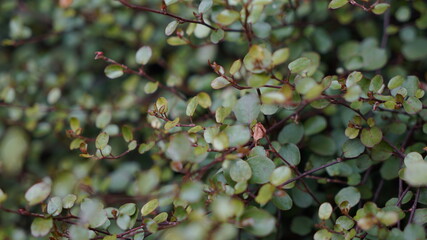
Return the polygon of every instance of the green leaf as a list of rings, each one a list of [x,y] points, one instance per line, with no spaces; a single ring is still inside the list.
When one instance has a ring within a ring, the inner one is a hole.
[[[348,230],[352,228],[353,227],[355,223],[354,223],[353,219],[352,219],[347,216],[341,216],[339,217],[338,217],[335,223],[337,225],[342,229]]]
[[[31,225],[31,234],[35,237],[43,237],[47,235],[50,231],[53,226],[53,222],[52,218],[34,218],[34,219]]]
[[[272,202],[278,209],[286,211],[286,210],[290,210],[292,208],[293,204],[291,197],[285,192],[282,193],[284,194],[278,195],[277,194],[272,198]]]
[[[336,9],[342,7],[348,3],[348,0],[331,0],[331,1],[328,6],[328,8],[332,9]]]
[[[178,0],[164,0],[164,4],[165,2],[166,6],[169,6],[173,4],[178,2]]]
[[[358,85],[352,85],[352,86],[348,88],[346,93],[344,95],[344,99],[349,102],[353,102],[358,101],[361,94],[362,94],[362,90],[360,86]]]
[[[387,86],[390,90],[400,87],[403,83],[405,79],[405,78],[399,75],[397,76],[396,76],[391,79],[390,80],[387,85]]]
[[[358,137],[360,130],[360,129],[349,127],[348,126],[345,130],[345,134],[349,139],[353,139],[357,137]]]
[[[390,158],[386,160],[381,167],[380,172],[382,178],[386,180],[389,180],[394,179],[398,177],[398,172],[400,169],[400,161],[396,158]]]
[[[312,78],[296,78],[295,81],[296,86],[295,87],[298,93],[303,94],[307,94],[318,86],[319,86],[316,81]]]
[[[49,195],[51,191],[51,183],[50,179],[47,179],[43,181],[35,184],[28,189],[25,194],[25,198],[30,206],[35,205],[45,200]]]
[[[213,2],[213,0],[202,0],[199,5],[198,10],[199,13],[204,13],[208,11],[212,6]]]
[[[105,148],[107,145],[109,141],[109,135],[105,132],[103,132],[99,134],[96,139],[95,144],[97,149],[101,149],[101,150]]]
[[[270,67],[272,60],[272,56],[270,51],[263,47],[259,45],[252,45],[249,51],[246,55],[243,60],[244,65],[247,70],[253,73],[259,73],[263,72],[269,67]]]
[[[54,104],[60,99],[61,95],[61,89],[57,87],[53,88],[49,91],[47,98],[47,102],[50,104]],[[11,90],[13,90],[12,88]]]
[[[270,177],[273,172],[275,168],[275,165],[272,160],[266,157],[262,156],[255,156],[248,159],[247,162],[250,166],[252,171],[252,176],[250,180],[251,183],[255,183],[262,184],[267,183],[270,179]]]
[[[283,63],[287,61],[289,57],[290,53],[290,52],[289,48],[282,48],[275,51],[272,56],[272,64],[274,65],[278,65]]]
[[[199,182],[194,181],[192,182],[187,182],[182,185],[180,194],[179,196],[182,200],[187,201],[191,203],[194,203],[198,201],[202,198],[204,193],[203,190],[203,184]]]
[[[248,124],[250,123],[257,118],[260,112],[261,107],[260,106],[259,97],[254,94],[248,94],[239,99],[233,109],[233,111],[238,121],[242,123]]]
[[[141,209],[141,213],[143,217],[147,216],[148,215],[154,211],[159,205],[159,203],[158,199],[154,199],[152,200],[151,200],[145,204],[143,206]]]
[[[236,182],[245,182],[251,178],[252,176],[252,171],[250,165],[245,161],[239,159],[235,162],[232,165],[229,173],[232,180]]]
[[[159,82],[155,81],[157,82],[147,82],[144,87],[144,92],[147,94],[151,94],[157,91],[159,84]]]
[[[374,6],[374,7],[371,11],[376,14],[379,15],[383,14],[390,6],[390,4],[384,3],[379,3]]]
[[[117,218],[116,223],[117,225],[120,229],[125,230],[129,229],[131,224],[131,217],[128,215],[124,215],[122,214]]]
[[[132,127],[131,127],[127,125],[123,125],[121,131],[122,129],[122,134],[125,141],[128,142],[132,141],[133,139],[133,134]]]
[[[240,18],[240,16],[239,12],[231,10],[226,9],[222,11],[216,16],[216,21],[221,24],[221,25],[226,26],[231,24]]]
[[[267,75],[261,74],[253,74],[249,76],[248,81],[248,85],[255,88],[260,87],[266,84],[270,79],[271,78]]]
[[[112,118],[112,116],[111,111],[107,110],[103,110],[97,115],[96,120],[96,127],[102,129],[106,127],[110,122]]]
[[[383,89],[384,89],[383,78],[381,75],[376,75],[373,79],[372,77],[369,87],[369,91],[371,91],[375,93],[382,93]]]
[[[264,184],[260,189],[255,199],[256,202],[263,206],[269,201],[270,201],[276,188],[275,187],[274,185],[270,184]]]
[[[212,102],[210,97],[207,93],[203,92],[199,92],[201,93],[198,93],[197,97],[198,103],[201,107],[207,109],[205,108],[209,108],[212,104]]]
[[[193,127],[188,130],[188,133],[196,133],[204,129],[203,128],[203,127],[198,125],[198,126]]]
[[[210,34],[210,39],[212,43],[216,44],[220,42],[223,38],[224,40],[225,32],[225,31],[221,29],[217,29],[216,31],[212,31],[211,36]]]
[[[192,116],[193,116],[196,109],[198,105],[198,96],[194,96],[196,97],[191,98],[188,103],[186,110],[186,115],[191,117]]]
[[[407,161],[408,163],[407,167],[404,172],[404,178],[403,178],[409,185],[418,187],[419,186],[427,186],[427,174],[425,174],[427,171],[427,162],[425,161]]]
[[[329,219],[333,211],[332,205],[330,203],[326,202],[321,204],[318,211],[318,215],[321,220],[325,220]]]
[[[411,152],[407,154],[404,159],[404,164],[407,166],[409,166],[414,163],[419,162],[423,162],[424,160],[421,154],[417,152]]]
[[[371,156],[372,160],[377,161],[382,161],[388,159],[393,154],[393,150],[391,146],[386,143],[386,142],[383,141],[378,144],[374,146],[371,150]]]
[[[335,202],[338,206],[342,204],[344,202],[348,202],[348,205],[351,207],[355,206],[360,200],[361,196],[361,195],[358,189],[354,187],[345,187],[347,188],[342,188],[335,196]]]
[[[336,146],[335,142],[329,137],[322,135],[316,135],[312,137],[311,137],[308,144],[310,149],[317,154],[318,154],[322,156],[330,156],[334,155],[337,149]]]
[[[304,135],[304,127],[300,124],[291,123],[287,125],[279,132],[278,139],[278,141],[283,144],[286,143],[292,143],[296,144],[300,142],[302,139]]]
[[[69,209],[73,207],[76,200],[77,200],[77,196],[73,194],[67,194],[62,200],[62,205],[64,209]]]
[[[180,23],[176,20],[175,20],[171,22],[170,22],[165,29],[165,35],[168,36],[172,35],[174,33],[176,29],[179,24]]]
[[[77,132],[80,127],[80,123],[79,119],[75,117],[71,117],[70,120],[70,125],[71,129],[73,132]]]
[[[367,71],[370,71],[378,69],[384,67],[387,62],[388,58],[387,57],[387,53],[385,49],[379,48],[375,46],[366,46],[362,43],[361,49],[362,48],[361,52],[363,60],[363,69]]]
[[[223,77],[218,77],[214,79],[211,83],[211,87],[214,89],[220,89],[225,87],[229,85],[231,83],[228,81]]]
[[[114,64],[110,65],[109,65],[105,68],[104,72],[108,78],[113,79],[123,76],[124,72],[123,68],[121,66]]]
[[[287,162],[294,166],[298,165],[300,163],[301,157],[299,149],[295,144],[291,143],[286,143],[288,144],[285,144],[280,148],[279,153]]]
[[[275,218],[268,213],[267,211],[253,207],[249,207],[244,213],[241,218],[243,223],[248,221],[249,225],[244,227],[245,230],[253,234],[258,237],[263,237],[269,235],[275,228]]]
[[[236,210],[238,210],[233,204],[232,200],[227,196],[220,195],[216,197],[215,197],[211,205],[212,212],[216,219],[217,219],[222,222],[226,221],[235,214]]]
[[[167,212],[163,212],[159,214],[152,219],[157,223],[161,223],[167,221],[168,215],[168,213]]]
[[[136,149],[137,145],[137,141],[135,140],[131,140],[133,141],[129,142],[128,147],[128,151],[134,151],[132,150]],[[110,153],[104,155],[109,155],[111,152],[111,150],[109,150]]]
[[[302,57],[295,60],[290,63],[289,63],[288,67],[292,74],[293,73],[299,73],[305,70],[310,67],[311,61],[309,58],[305,57]]]
[[[71,225],[68,230],[69,234],[71,240],[89,240],[90,236],[90,232],[89,231],[86,227],[78,225]]]
[[[349,139],[351,140],[347,140],[343,145],[342,152],[343,150],[344,157],[349,158],[353,158],[358,156],[362,154],[365,150],[365,146],[361,143],[359,139]]]
[[[305,130],[304,134],[307,136],[313,135],[322,132],[327,126],[327,122],[325,118],[321,116],[315,116],[310,118],[304,122],[304,130]]]
[[[194,30],[194,36],[200,39],[206,38],[210,33],[211,31],[211,29],[206,26],[205,26],[201,24],[197,24]],[[205,21],[205,22],[209,24],[209,22],[206,18]]]
[[[62,200],[60,197],[56,196],[49,199],[47,207],[47,213],[53,216],[58,216],[62,211],[63,206],[62,205]]]
[[[136,53],[135,60],[136,58],[136,63],[143,65],[146,65],[150,59],[152,55],[152,51],[151,47],[147,46],[144,46],[140,48]]]
[[[361,141],[366,147],[370,147],[371,148],[373,147],[382,141],[383,134],[382,133],[381,129],[377,128],[379,127],[374,127],[372,128],[364,128],[361,133],[360,137]]]
[[[6,192],[5,194],[1,188],[0,190],[0,206],[1,204],[1,203],[5,201],[7,199],[7,195]]]
[[[421,111],[423,107],[422,103],[418,98],[410,96],[407,100],[406,99],[403,103],[404,110],[409,114],[415,114]]]
[[[227,116],[231,113],[232,109],[228,107],[220,107],[216,110],[215,114],[215,118],[217,123],[223,123],[223,122]]]
[[[415,61],[425,59],[427,56],[427,48],[424,47],[427,45],[427,39],[425,38],[419,37],[414,40],[409,42],[405,43],[401,50],[406,59],[411,61]]]
[[[240,59],[239,59],[235,61],[234,61],[229,71],[231,75],[233,75],[239,71],[241,67],[242,63]]]
[[[427,224],[427,208],[418,208],[420,209],[416,209],[415,212],[414,219],[413,219],[415,224],[424,225],[426,222]]]
[[[189,139],[187,135],[182,133],[183,134],[176,134],[171,137],[169,145],[166,150],[166,156],[174,161],[179,162],[185,161],[189,159],[192,153],[192,144]]]
[[[330,240],[332,237],[332,233],[330,232],[326,229],[321,229],[319,230],[314,234],[313,239],[316,240]]]
[[[167,39],[167,43],[172,46],[176,46],[185,45],[189,43],[185,40],[179,37],[170,37]]]
[[[313,220],[305,216],[297,216],[292,219],[292,220],[290,228],[291,231],[296,234],[302,236],[308,235],[311,231],[313,226]]]
[[[224,130],[227,135],[229,140],[229,146],[232,147],[237,147],[245,145],[250,140],[251,136],[251,135],[250,131],[248,127],[243,125],[236,125],[228,127]]]
[[[167,113],[168,111],[168,102],[166,98],[162,97],[161,97],[157,99],[155,106],[159,113]]]
[[[136,204],[134,203],[127,203],[125,204],[121,206],[120,205],[119,212],[122,214],[128,215],[130,216],[136,213],[137,207],[136,209]]]
[[[88,223],[90,227],[96,228],[102,226],[106,221],[107,223],[108,219],[103,205],[99,200],[89,199],[90,198],[85,198],[81,204],[80,207],[80,211],[79,218],[82,223]]]
[[[292,178],[292,170],[287,166],[280,166],[273,171],[270,177],[270,181],[274,186],[278,186],[290,179]]]
[[[363,76],[361,72],[355,71],[350,74],[349,75],[346,80],[346,85],[347,87],[351,87],[351,86],[355,85],[363,79]]]
[[[150,142],[147,144],[143,143],[142,145],[141,143],[138,149],[138,151],[141,155],[142,154],[148,151],[154,146],[155,142]]]
[[[426,235],[424,227],[420,225],[414,224],[407,224],[404,230],[404,239],[412,239],[417,240],[421,239],[421,240],[426,238]]]
[[[116,234],[112,234],[114,235],[105,236],[102,240],[117,240],[117,235]]]
[[[221,132],[213,138],[213,142],[212,143],[215,150],[221,151],[229,147],[229,139],[226,133],[222,132]]]

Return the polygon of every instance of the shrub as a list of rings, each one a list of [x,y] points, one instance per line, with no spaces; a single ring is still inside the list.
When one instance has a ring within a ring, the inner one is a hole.
[[[58,2],[40,0],[36,1],[9,1],[2,4],[0,24],[3,33],[0,80],[0,210],[0,239],[27,239],[41,237],[82,240],[89,239],[222,239],[424,239],[427,220],[427,160],[425,156],[427,137],[427,102],[425,97],[427,69],[427,3],[421,0],[407,1],[312,0],[227,0],[223,1],[137,0],[100,1],[62,0]]]

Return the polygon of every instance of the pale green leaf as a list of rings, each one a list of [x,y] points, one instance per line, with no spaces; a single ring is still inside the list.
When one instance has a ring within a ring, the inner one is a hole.
[[[33,205],[37,204],[45,200],[49,195],[51,191],[51,184],[50,180],[46,180],[35,184],[28,189],[25,194],[25,198],[30,206]]]
[[[123,68],[121,66],[114,64],[107,66],[104,71],[107,77],[111,79],[117,78],[123,76],[124,72]]]
[[[47,235],[50,231],[53,226],[53,222],[52,218],[34,218],[34,219],[31,225],[31,232],[32,236],[37,237],[43,237]]]
[[[146,216],[151,213],[159,206],[159,202],[158,199],[155,199],[151,200],[142,206],[141,211],[142,216]]]
[[[105,132],[101,132],[103,133],[100,133],[97,137],[95,141],[95,144],[97,149],[101,149],[101,150],[105,148],[107,145],[109,141],[109,135]]]
[[[143,65],[147,64],[150,59],[152,55],[152,51],[151,47],[147,46],[142,46],[136,53],[136,57],[135,55],[136,61],[136,63]]]
[[[336,9],[342,7],[348,3],[348,0],[331,0],[331,1],[328,6],[328,8],[332,9]]]

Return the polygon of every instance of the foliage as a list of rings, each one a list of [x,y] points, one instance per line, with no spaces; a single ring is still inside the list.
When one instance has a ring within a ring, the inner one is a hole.
[[[426,239],[427,193],[427,100],[424,96],[427,88],[427,5],[426,1],[348,0],[230,0],[222,1],[142,0],[40,1],[5,1],[1,7],[0,103],[0,239],[118,239],[313,239],[317,240],[378,239]]]

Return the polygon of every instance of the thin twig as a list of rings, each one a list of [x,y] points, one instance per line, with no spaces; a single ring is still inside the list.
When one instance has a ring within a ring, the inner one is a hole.
[[[305,172],[298,176],[291,179],[280,185],[278,186],[281,187],[282,187],[288,184],[298,180],[305,177],[306,176],[323,169],[328,167],[342,162],[348,159],[344,159],[338,158],[338,159],[332,162],[322,165],[318,167]]]
[[[411,208],[411,212],[408,222],[408,224],[411,224],[413,220],[417,205],[418,200],[419,198],[420,192],[420,188],[418,187],[416,192],[414,202]]]
[[[396,204],[396,206],[400,207],[401,204],[404,197],[410,189],[410,186],[407,186],[407,187],[400,195]]]

